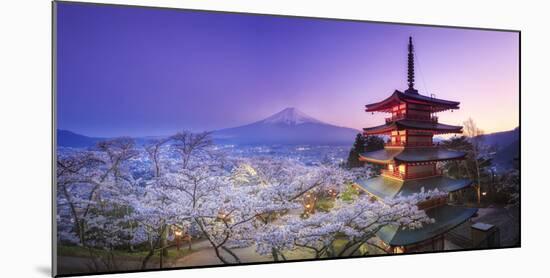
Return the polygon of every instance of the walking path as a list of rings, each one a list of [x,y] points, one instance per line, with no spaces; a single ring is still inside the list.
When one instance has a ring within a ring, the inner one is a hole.
[[[199,266],[212,265],[218,265],[223,263],[216,255],[214,248],[211,247],[208,242],[204,241],[200,243],[201,245],[205,243],[209,245],[204,248],[200,248],[196,251],[186,256],[179,259],[174,263],[173,267]],[[261,262],[272,261],[271,256],[261,256],[255,252],[255,246],[244,248],[232,249],[231,251],[235,253],[238,258],[243,262]],[[225,251],[220,249],[220,253],[226,260],[231,262],[236,263],[232,257]],[[197,248],[194,244],[193,249]]]
[[[206,240],[203,240],[193,244],[194,252],[177,260],[173,265],[174,267],[199,266],[224,264],[220,260],[216,255],[214,249]],[[239,248],[231,249],[241,261],[242,263],[259,262],[269,262],[273,261],[273,257],[269,255],[262,256],[255,252],[255,246],[251,246],[244,248]],[[285,252],[285,255],[288,260],[293,260],[313,258],[313,253],[308,250],[298,249],[291,252]],[[229,262],[236,263],[233,259],[227,252],[220,250],[223,257]]]

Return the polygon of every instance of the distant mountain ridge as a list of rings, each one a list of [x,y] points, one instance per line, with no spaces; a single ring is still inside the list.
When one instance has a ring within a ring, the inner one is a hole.
[[[242,144],[286,144],[297,145],[301,144],[308,145],[351,145],[359,130],[329,124],[314,118],[294,108],[287,108],[262,120],[246,125],[213,131],[212,135],[215,142],[219,143]],[[483,135],[484,144],[498,148],[497,153],[494,158],[495,163],[501,165],[509,165],[513,159],[519,157],[519,128],[508,131],[500,132]],[[70,147],[79,148],[95,146],[100,141],[110,139],[101,137],[90,137],[67,130],[57,129],[57,145],[63,147]],[[135,137],[136,144],[142,144],[154,137]]]
[[[481,136],[483,143],[489,146],[492,146],[502,148],[506,147],[510,144],[516,141],[518,141],[520,136],[519,127],[515,128],[515,129],[507,131],[498,132],[482,135]]]
[[[90,147],[96,145],[96,143],[108,138],[91,137],[75,133],[71,131],[58,129],[56,134],[57,142],[58,146],[79,148]]]
[[[351,145],[355,138],[356,134],[361,132],[358,130],[329,124],[314,118],[302,112],[295,108],[286,108],[279,112],[259,121],[246,125],[218,130],[212,132],[213,140],[218,143],[222,143],[252,145],[269,145],[273,144],[290,145]],[[95,146],[98,142],[110,138],[91,137],[75,133],[71,131],[58,129],[57,132],[57,145],[64,147],[73,147],[78,148]],[[146,142],[148,137],[138,137],[134,138],[137,144],[142,144]]]
[[[237,127],[218,130],[213,132],[213,137],[215,141],[222,143],[249,144],[272,144],[295,145],[303,144],[316,145],[329,145],[352,144],[359,130],[329,124],[314,118],[306,114],[295,108],[287,108],[264,119],[250,124]]]
[[[481,136],[483,144],[491,147],[497,149],[496,153],[493,158],[493,164],[499,169],[503,169],[503,170],[511,168],[514,164],[514,160],[519,159],[520,151],[520,131],[519,127],[509,131],[499,132],[483,135]]]

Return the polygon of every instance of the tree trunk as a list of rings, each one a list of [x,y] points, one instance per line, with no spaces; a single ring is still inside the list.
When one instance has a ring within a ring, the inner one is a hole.
[[[214,249],[216,256],[223,262],[221,263],[228,264],[230,263],[226,260],[225,259],[221,254],[219,251],[219,248],[218,247],[214,247]]]
[[[272,255],[273,259],[275,262],[279,261],[277,253],[275,248],[272,248]]]
[[[77,222],[76,226],[77,228],[77,232],[79,237],[80,243],[83,245],[81,246],[86,246],[84,239],[84,226],[82,221],[80,220],[75,221]]]
[[[231,255],[234,259],[235,261],[237,261],[235,262],[240,264],[241,262],[241,261],[237,255],[228,248],[224,246],[221,247],[221,248]]]
[[[167,242],[168,234],[168,230],[166,226],[166,224],[163,230],[161,242],[161,252],[163,256],[167,256],[168,255],[168,251],[166,247],[168,246],[168,240]]]
[[[164,234],[165,229],[166,225],[164,225],[160,232],[160,234],[154,242],[151,241],[149,252],[146,256],[142,261],[141,270],[146,269],[147,264],[149,260],[154,254],[156,247],[160,245],[161,239],[161,235]],[[161,253],[162,255],[162,250]]]
[[[147,264],[149,260],[153,255],[154,253],[154,249],[150,249],[148,254],[146,256],[142,261],[141,269],[143,270],[146,269]]]

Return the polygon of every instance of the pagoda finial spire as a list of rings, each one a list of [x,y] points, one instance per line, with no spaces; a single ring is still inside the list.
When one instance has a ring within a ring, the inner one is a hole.
[[[412,36],[409,36],[408,51],[408,77],[407,82],[408,80],[408,89],[404,92],[409,93],[416,93],[417,95],[418,91],[414,88],[414,53],[413,55],[414,49],[412,41]]]

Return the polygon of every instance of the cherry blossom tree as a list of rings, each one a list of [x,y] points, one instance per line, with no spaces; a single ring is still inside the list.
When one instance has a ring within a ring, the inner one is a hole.
[[[349,169],[329,164],[311,166],[289,159],[228,157],[215,146],[207,133],[199,134],[182,132],[173,136],[153,141],[143,146],[136,146],[131,139],[123,138],[99,143],[96,149],[68,152],[58,157],[57,177],[58,185],[58,224],[60,241],[78,243],[92,251],[99,249],[109,251],[111,256],[103,260],[103,267],[114,269],[118,266],[111,250],[146,246],[147,253],[142,259],[140,266],[144,269],[150,266],[150,260],[156,252],[166,250],[174,236],[168,231],[176,229],[207,241],[219,260],[224,264],[241,263],[242,259],[234,252],[235,248],[254,247],[259,255],[271,255],[274,260],[286,260],[286,252],[298,249],[310,250],[315,258],[354,255],[359,248],[373,239],[381,228],[387,225],[414,229],[432,221],[417,206],[418,201],[439,196],[440,192],[422,192],[410,197],[380,201],[361,195],[351,200],[338,198],[338,193],[343,192],[359,177],[367,177],[372,174],[369,167]],[[335,204],[330,210],[304,213],[304,206],[312,196],[330,196]],[[342,248],[335,250],[334,241],[343,237],[347,242]]]
[[[284,251],[291,251],[297,248],[303,248],[313,252],[314,258],[352,256],[364,244],[375,238],[378,231],[385,226],[390,225],[411,229],[421,228],[423,224],[434,222],[428,217],[423,210],[418,209],[417,203],[426,199],[444,197],[446,193],[436,191],[427,193],[421,192],[408,197],[400,197],[382,202],[363,195],[352,202],[338,200],[331,211],[324,213],[316,213],[305,219],[299,217],[295,215],[289,215],[280,223],[266,227],[256,234],[257,252],[261,254],[271,254],[276,250],[277,255],[274,259],[280,258],[285,259]],[[348,242],[339,250],[334,250],[334,242],[340,238],[344,238]]]
[[[137,155],[133,140],[126,138],[118,138],[112,140],[100,142],[94,150],[79,152],[73,155],[63,156],[58,157],[57,165],[58,195],[58,225],[60,241],[67,241],[76,243],[87,248],[95,268],[98,269],[100,264],[109,271],[117,268],[115,258],[111,251],[115,248],[130,243],[132,226],[128,217],[131,208],[125,196],[133,190],[134,179],[129,173],[127,166],[130,159]],[[98,253],[92,253],[99,249],[104,252]]]

